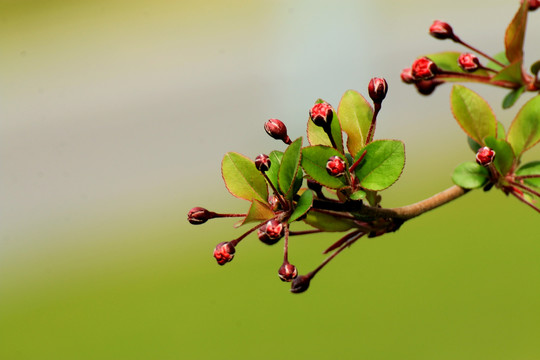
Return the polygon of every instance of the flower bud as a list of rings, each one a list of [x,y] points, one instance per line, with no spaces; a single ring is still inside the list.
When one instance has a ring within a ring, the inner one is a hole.
[[[420,94],[425,95],[430,95],[435,89],[438,85],[442,84],[442,82],[435,79],[431,79],[433,80],[421,80],[414,83],[415,86]]]
[[[278,221],[274,219],[269,221],[258,229],[258,237],[260,241],[268,245],[272,245],[276,243],[283,237],[284,233],[284,228],[283,224]]]
[[[484,167],[488,166],[492,163],[495,156],[495,151],[494,151],[488,147],[483,147],[478,150],[478,151],[476,155],[476,162],[480,165],[484,166]]]
[[[264,128],[268,135],[277,140],[281,140],[285,142],[285,143],[289,143],[290,139],[287,133],[287,129],[284,123],[277,119],[270,119],[264,124]]]
[[[480,62],[477,56],[473,54],[467,53],[462,53],[459,57],[458,59],[458,63],[461,68],[465,71],[470,72],[472,72],[476,70],[480,67]]]
[[[285,261],[282,265],[278,271],[278,274],[281,280],[285,282],[290,282],[294,280],[297,276],[298,275],[297,268],[293,265]]]
[[[428,80],[432,78],[437,74],[439,70],[436,64],[427,57],[423,57],[414,61],[412,65],[412,75],[415,80]]]
[[[540,0],[528,0],[529,11],[533,11],[539,8],[540,6]]]
[[[383,78],[378,78],[376,77],[371,79],[368,85],[368,90],[370,98],[372,99],[374,103],[381,103],[384,99],[386,95],[388,90],[388,86],[386,80]]]
[[[295,278],[292,282],[290,291],[293,293],[301,293],[307,290],[309,287],[311,279],[311,277],[308,273],[308,275],[302,275]]]
[[[435,20],[429,29],[429,34],[438,39],[453,39],[455,36],[452,28],[448,23],[437,20]]]
[[[337,177],[341,176],[345,173],[346,165],[344,160],[343,160],[338,156],[333,156],[331,157],[330,157],[326,165],[326,169],[328,173],[332,176]]]
[[[310,110],[309,115],[314,124],[321,127],[328,126],[330,125],[333,118],[333,111],[331,106],[327,102],[323,102],[314,105]]]
[[[280,203],[278,197],[275,195],[269,195],[268,198],[268,204],[269,204],[271,209],[274,211],[278,210],[279,208]]]
[[[264,172],[268,171],[271,165],[271,162],[268,155],[263,154],[259,154],[255,159],[255,165],[257,169],[258,170],[264,173]]]
[[[218,244],[214,250],[213,255],[217,261],[219,265],[223,265],[228,262],[229,262],[233,259],[235,251],[235,247],[229,242],[222,242]]]
[[[190,223],[196,225],[205,223],[206,221],[215,217],[215,213],[211,212],[204,208],[200,207],[193,207],[188,213],[187,218]]]
[[[405,68],[407,69],[403,69],[400,76],[402,81],[407,84],[410,84],[415,82],[415,80],[412,75],[412,69],[410,68]]]

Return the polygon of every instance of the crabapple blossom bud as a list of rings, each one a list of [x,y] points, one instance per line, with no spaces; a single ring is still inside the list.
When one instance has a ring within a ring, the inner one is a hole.
[[[259,154],[255,159],[255,165],[257,169],[258,170],[264,173],[264,172],[268,171],[271,165],[271,162],[268,155],[264,154]]]
[[[438,39],[453,39],[454,37],[453,29],[452,28],[448,23],[437,20],[435,20],[429,29],[429,34]]]
[[[376,77],[371,79],[368,85],[368,92],[370,97],[373,101],[375,103],[381,103],[384,99],[386,95],[388,90],[388,86],[386,80],[383,78],[378,78]]]
[[[269,195],[268,199],[268,203],[273,211],[276,211],[279,207],[280,204],[279,199],[276,195]]]
[[[216,214],[207,210],[207,209],[200,207],[195,207],[188,211],[188,213],[187,218],[190,223],[196,225],[205,223],[208,220],[214,218]]]
[[[475,71],[476,70],[480,67],[480,62],[477,56],[473,54],[467,53],[463,53],[459,56],[458,61],[458,63],[461,68],[466,71],[471,72]]]
[[[478,150],[478,151],[476,155],[476,162],[480,165],[484,166],[488,166],[492,163],[495,156],[495,151],[494,151],[488,147],[483,147]]]
[[[415,82],[415,80],[412,75],[412,69],[410,68],[405,68],[407,69],[403,69],[400,76],[403,82],[407,84],[410,84]]]
[[[325,102],[315,104],[310,110],[309,113],[310,118],[315,125],[322,127],[330,125],[333,118],[333,111],[331,106]]]
[[[274,219],[269,221],[258,229],[258,237],[260,241],[268,245],[272,245],[276,243],[283,237],[284,233],[284,227],[282,223]]]
[[[297,268],[293,265],[287,262],[284,262],[278,271],[278,274],[281,280],[285,282],[290,282],[294,280],[297,276],[298,275]]]
[[[433,80],[421,80],[414,83],[415,86],[420,94],[425,95],[430,95],[435,89],[438,85],[442,84],[442,82],[435,79],[431,79]]]
[[[540,0],[528,0],[529,11],[533,11],[539,8],[540,6]]]
[[[311,280],[311,276],[308,274],[309,275],[305,275],[297,276],[292,282],[290,291],[293,293],[301,293],[305,291],[309,288],[309,285]]]
[[[287,133],[287,129],[284,123],[277,119],[270,119],[264,124],[264,128],[268,135],[277,140],[281,140],[286,143],[290,143],[290,139]]]
[[[223,265],[228,262],[229,262],[233,259],[235,251],[235,247],[229,242],[220,242],[216,247],[213,254],[219,265]]]
[[[330,157],[326,165],[326,169],[328,173],[332,176],[337,177],[341,176],[345,173],[346,165],[344,160],[343,160],[338,156],[333,156],[331,157]]]
[[[432,78],[437,74],[439,70],[436,64],[427,57],[423,57],[414,61],[412,65],[412,75],[415,80],[428,80]]]

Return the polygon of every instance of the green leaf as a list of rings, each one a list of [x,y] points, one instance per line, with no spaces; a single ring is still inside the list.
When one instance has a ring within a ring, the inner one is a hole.
[[[502,51],[495,55],[493,58],[501,63],[506,66],[510,64],[506,56],[506,52]],[[485,66],[494,70],[499,71],[503,68],[498,64],[490,60]]]
[[[508,59],[512,62],[523,58],[523,46],[526,27],[527,20],[528,6],[528,1],[522,1],[521,5],[507,29],[505,35],[505,43],[506,55]]]
[[[291,223],[306,214],[312,206],[313,202],[313,192],[309,190],[306,190],[300,197],[298,201],[294,210],[289,219],[289,223]]]
[[[506,135],[504,126],[501,122],[497,121],[498,124],[497,129],[497,138],[500,139],[506,139]]]
[[[489,173],[488,169],[481,166],[476,163],[470,162],[466,162],[457,166],[452,176],[452,179],[455,184],[463,188],[468,189],[472,189],[479,188],[486,184],[489,178]]]
[[[240,154],[233,152],[225,153],[222,163],[222,176],[229,192],[236,197],[251,201],[258,200],[266,204],[268,197],[268,190],[266,182],[262,174],[256,169],[253,161]]]
[[[468,73],[460,67],[458,63],[458,59],[461,54],[460,52],[446,51],[447,52],[434,53],[425,56],[433,61],[441,70],[460,73]],[[485,70],[479,69],[473,74],[478,75],[487,76],[488,72]],[[463,81],[463,79],[455,79],[457,80],[449,79],[445,79],[445,81]]]
[[[280,169],[283,156],[283,152],[275,150],[269,154],[269,158],[271,163],[270,169],[266,172],[267,177],[269,178],[271,182],[277,190],[281,193],[278,182],[278,178],[279,170]]]
[[[328,136],[322,127],[316,126],[308,117],[307,134],[308,140],[311,145],[318,145],[333,146]],[[337,113],[333,108],[333,119],[331,123],[331,132],[337,147],[339,151],[343,154],[344,152],[342,132],[339,118]],[[315,103],[320,103],[325,101],[322,99],[318,99]]]
[[[525,86],[513,90],[508,93],[503,100],[503,101],[502,105],[503,109],[507,109],[514,105],[514,104],[523,93],[525,90]]]
[[[314,180],[324,186],[335,189],[339,189],[348,185],[347,181],[345,177],[346,175],[338,177],[331,176],[326,169],[326,165],[330,157],[334,156],[338,156],[343,159],[346,158],[332,147],[319,145],[302,148],[302,166],[307,175],[308,175]]]
[[[354,158],[359,150],[365,146],[365,142],[370,128],[373,115],[373,111],[372,108],[363,96],[359,93],[353,90],[347,90],[342,97],[338,107],[338,114],[343,130],[347,135],[347,148]]]
[[[496,137],[497,131],[497,121],[488,103],[476,93],[466,87],[459,85],[454,85],[451,94],[451,106],[454,117],[463,130],[475,141],[480,144],[484,144],[484,138],[491,135]]]
[[[254,200],[251,205],[246,216],[242,222],[238,226],[251,222],[259,221],[268,220],[274,217],[275,215],[271,208],[270,208],[268,204],[261,202],[257,200]]]
[[[405,152],[403,142],[396,140],[377,140],[367,145],[359,154],[358,159],[365,149],[366,153],[364,158],[356,169],[355,172],[361,186],[365,189],[376,191],[385,189],[392,185],[400,176],[403,170],[405,162]]]
[[[494,164],[496,168],[502,175],[506,175],[510,170],[515,160],[515,156],[512,149],[511,145],[503,139],[497,139],[491,136],[485,138],[485,144],[490,148],[495,151]]]
[[[292,199],[294,195],[294,185],[299,168],[300,164],[301,157],[302,137],[300,137],[288,146],[288,147],[284,153],[278,175],[278,179],[279,187],[282,192],[287,199]]]
[[[535,161],[523,165],[516,171],[516,175],[520,176],[527,175],[536,175],[540,176],[540,161]],[[526,178],[522,180],[528,185],[540,188],[540,177],[536,178]]]
[[[537,61],[531,65],[531,72],[533,76],[537,76],[537,75],[540,71],[540,60]]]
[[[328,232],[341,232],[346,231],[356,226],[356,224],[351,220],[333,216],[329,214],[313,211],[309,211],[306,217],[303,221],[308,224],[318,229]]]
[[[348,197],[352,200],[361,200],[365,198],[367,194],[366,192],[361,190],[357,190],[357,191],[353,193]]]
[[[471,150],[476,154],[478,151],[478,150],[483,146],[479,144],[474,140],[468,136],[467,137],[468,144]]]
[[[526,103],[519,112],[511,124],[507,134],[507,141],[511,144],[517,158],[519,158],[523,152],[531,148],[540,141],[540,95],[533,98]]]
[[[499,81],[506,81],[518,84],[524,84],[522,73],[522,59],[518,59],[503,69],[496,75],[491,79],[492,83]]]

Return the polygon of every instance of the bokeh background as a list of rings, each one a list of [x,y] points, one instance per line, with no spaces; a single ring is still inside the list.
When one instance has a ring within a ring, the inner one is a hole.
[[[244,212],[248,204],[229,195],[222,182],[219,165],[224,152],[236,151],[251,157],[284,146],[268,137],[261,126],[270,117],[285,121],[293,138],[304,135],[308,109],[319,96],[337,106],[343,91],[353,88],[365,94],[368,80],[375,75],[387,78],[390,89],[378,122],[377,138],[398,138],[406,142],[407,164],[401,180],[384,194],[384,206],[399,206],[423,199],[451,185],[450,174],[457,164],[474,158],[449,110],[449,85],[441,87],[428,99],[400,81],[399,72],[421,54],[459,48],[451,42],[436,41],[426,31],[434,19],[449,21],[461,37],[490,53],[501,52],[505,27],[517,8],[518,1],[329,1],[0,0],[0,359],[324,359],[540,359],[540,243],[538,214],[498,192],[475,192],[407,224],[399,232],[379,238],[361,240],[319,274],[306,294],[292,295],[276,275],[281,262],[281,246],[268,247],[251,237],[241,244],[234,262],[219,268],[211,254],[215,244],[239,236],[229,220],[215,220],[203,226],[190,226],[185,213],[195,205],[218,211]],[[291,245],[291,260],[305,273],[323,260],[322,252],[339,234],[295,238]],[[481,86],[471,86],[490,101],[500,120],[507,126],[528,95],[509,111],[499,109],[505,91]],[[531,13],[526,48],[526,64],[539,58],[540,14]],[[525,160],[540,159],[539,150],[528,153]]]

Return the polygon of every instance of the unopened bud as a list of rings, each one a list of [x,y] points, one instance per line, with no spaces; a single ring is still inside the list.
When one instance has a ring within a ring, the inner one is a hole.
[[[269,221],[259,228],[257,234],[260,241],[268,245],[272,245],[276,243],[283,237],[284,233],[284,227],[282,223],[274,219]]]
[[[308,273],[308,275],[302,275],[295,278],[292,282],[290,291],[293,293],[301,293],[307,290],[309,287],[311,279],[311,277]]]
[[[495,156],[495,151],[494,151],[488,147],[483,147],[478,150],[478,151],[476,155],[476,162],[480,165],[484,166],[488,166],[492,163]]]
[[[214,218],[216,214],[207,210],[207,209],[200,207],[195,207],[188,211],[188,213],[187,218],[190,223],[196,225],[205,223],[208,220]]]
[[[278,271],[278,274],[281,280],[285,282],[290,282],[294,280],[297,276],[298,275],[297,268],[293,265],[287,262],[284,262]]]
[[[429,34],[438,39],[453,39],[455,36],[452,28],[448,23],[437,20],[435,20],[429,29]]]
[[[314,105],[309,111],[309,115],[314,124],[321,127],[329,126],[333,118],[333,111],[331,106],[327,102],[323,102]]]
[[[287,133],[287,129],[284,123],[277,119],[270,119],[264,124],[264,128],[268,135],[277,140],[281,140],[288,144],[288,143],[292,142],[291,141]]]
[[[410,68],[405,68],[407,69],[403,69],[400,75],[401,79],[404,83],[409,84],[414,83],[415,81],[414,77],[412,75],[412,69]]]
[[[459,57],[458,59],[458,63],[461,68],[465,71],[470,72],[472,72],[476,70],[480,67],[480,62],[477,56],[473,54],[467,53],[462,53]]]
[[[344,160],[343,160],[338,156],[331,156],[327,162],[326,167],[327,172],[332,176],[337,177],[341,176],[345,173],[346,165]]]
[[[376,77],[371,79],[368,85],[368,90],[370,98],[372,99],[374,103],[381,103],[384,99],[386,95],[388,90],[388,86],[386,80],[383,78],[378,78]]]
[[[421,80],[414,83],[415,86],[420,94],[425,95],[430,95],[435,89],[438,85],[442,84],[442,82],[435,79],[431,79],[433,80]]]
[[[263,154],[259,154],[255,159],[255,165],[258,170],[264,173],[265,172],[269,170],[271,165],[271,162],[268,155]]]
[[[222,242],[218,244],[214,250],[213,255],[217,261],[219,265],[223,265],[228,262],[229,262],[233,259],[235,251],[235,247],[229,242]]]
[[[533,11],[539,8],[540,6],[540,0],[528,0],[529,11]]]
[[[427,57],[423,57],[414,61],[412,65],[412,75],[415,80],[428,80],[434,77],[439,71],[437,65]]]

